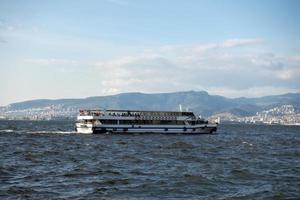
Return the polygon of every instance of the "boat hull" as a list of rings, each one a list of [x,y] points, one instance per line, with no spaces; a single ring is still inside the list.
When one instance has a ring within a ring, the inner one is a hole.
[[[121,126],[107,125],[103,125],[87,127],[77,127],[77,131],[78,133],[89,134],[94,134],[115,133],[121,134],[128,133],[128,134],[135,133],[148,133],[169,134],[207,134],[216,132],[217,128],[217,124],[204,124],[206,125],[188,126],[149,126],[133,125]]]

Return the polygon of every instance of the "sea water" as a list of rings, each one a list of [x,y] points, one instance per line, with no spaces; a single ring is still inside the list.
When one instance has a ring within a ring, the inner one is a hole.
[[[252,125],[220,125],[216,134],[198,135],[182,135],[144,134],[124,135],[120,134],[86,135],[74,133],[74,121],[6,121],[2,120],[0,126],[0,199],[163,199],[295,199],[300,198],[300,126]]]

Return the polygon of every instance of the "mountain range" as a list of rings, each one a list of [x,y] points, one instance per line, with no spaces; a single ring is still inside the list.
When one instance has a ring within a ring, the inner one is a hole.
[[[96,108],[109,109],[128,109],[151,110],[171,110],[178,111],[180,104],[184,110],[194,111],[196,113],[205,117],[224,112],[230,113],[239,116],[249,116],[253,115],[257,112],[274,107],[282,105],[292,105],[299,110],[300,106],[300,93],[289,93],[281,95],[277,95],[254,98],[229,98],[217,95],[211,95],[204,91],[183,91],[185,92],[161,93],[150,94],[142,93],[123,93],[115,95],[105,96],[98,96],[79,99],[58,99],[54,100],[46,99],[40,99],[14,103],[4,107],[1,107],[1,112],[12,112],[22,110],[27,110],[49,108],[58,108],[64,110],[70,110],[77,111],[80,109]]]

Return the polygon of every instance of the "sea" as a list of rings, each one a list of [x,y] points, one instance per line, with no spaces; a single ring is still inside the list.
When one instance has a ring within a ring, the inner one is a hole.
[[[11,121],[1,120],[0,125],[0,199],[145,199],[300,199],[300,126],[260,125],[240,125],[220,124],[216,134],[189,135],[139,134],[110,134],[88,135],[74,133],[74,121]]]

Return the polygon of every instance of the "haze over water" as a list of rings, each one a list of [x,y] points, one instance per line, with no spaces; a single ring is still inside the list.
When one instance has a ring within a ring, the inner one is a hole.
[[[158,199],[162,198],[173,199],[181,198],[192,199],[295,199],[300,197],[299,187],[300,183],[300,165],[299,161],[300,153],[300,126],[234,125],[220,125],[218,133],[213,135],[165,135],[161,134],[113,135],[82,135],[73,133],[74,125],[71,121],[56,122],[52,121],[37,122],[29,121],[0,121],[0,199],[7,199],[118,199]]]

